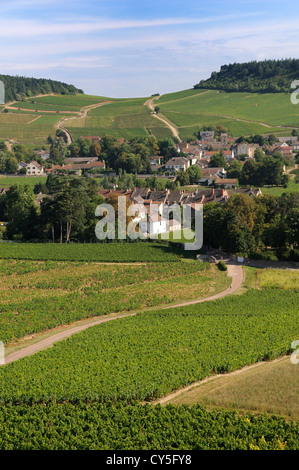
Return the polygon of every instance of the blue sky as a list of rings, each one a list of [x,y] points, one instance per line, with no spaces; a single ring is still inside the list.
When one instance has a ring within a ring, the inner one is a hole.
[[[299,43],[298,2],[291,0],[238,0],[212,0],[204,2],[200,0],[80,0],[0,0],[0,73],[49,78],[71,83],[90,94],[115,97],[149,96],[154,93],[165,93],[191,88],[201,79],[208,78],[212,72],[227,63],[274,58],[298,57]]]

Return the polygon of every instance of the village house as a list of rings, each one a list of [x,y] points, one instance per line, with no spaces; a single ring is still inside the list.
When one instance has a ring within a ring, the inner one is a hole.
[[[211,158],[206,158],[208,159],[201,159],[196,162],[196,165],[200,167],[201,169],[206,168],[208,168],[209,163],[210,159]]]
[[[202,153],[202,159],[209,159],[210,161],[210,158],[214,155],[215,155],[216,152],[213,150],[203,150]]]
[[[299,141],[297,141],[292,144],[293,150],[294,152],[298,152],[299,150]]]
[[[98,158],[96,157],[69,157],[65,159],[67,164],[72,163],[89,163],[93,162],[98,161]]]
[[[58,171],[64,170],[65,171],[69,171],[79,175],[83,173],[96,168],[105,170],[105,162],[95,161],[90,161],[87,163],[69,163],[65,165],[59,166],[61,165],[52,165],[51,169],[46,169],[47,174],[48,173],[55,173]]]
[[[236,187],[238,182],[237,179],[235,179],[217,178],[214,182],[214,186],[217,187],[225,188],[226,189],[230,189]]]
[[[196,164],[198,160],[197,156],[193,154],[188,154],[187,157],[186,157],[189,162],[189,166],[192,166]]]
[[[42,158],[40,159],[45,160],[49,159],[50,155],[50,151],[42,150],[41,151],[37,151],[33,152],[35,153],[37,157]]]
[[[26,165],[26,175],[29,176],[44,176],[45,174],[44,169],[40,164],[35,161],[33,161]]]
[[[296,136],[279,136],[278,139],[279,142],[293,143],[297,141],[298,137]]]
[[[150,158],[150,165],[161,165],[163,161],[163,156],[155,156]]]
[[[256,197],[262,195],[262,190],[261,192],[260,188],[234,188],[234,190],[230,191],[228,191],[228,195],[229,197],[234,194],[245,194],[250,196],[251,198]]]
[[[215,132],[213,131],[202,131],[201,130],[200,135],[202,141],[206,141],[208,142],[213,140],[215,135]]]
[[[220,137],[220,141],[222,145],[227,145],[228,143],[228,134],[226,133],[221,133]]]
[[[177,172],[182,171],[186,171],[189,166],[190,166],[190,162],[187,158],[183,157],[175,157],[171,159],[165,164],[165,170],[168,171]]]
[[[224,151],[226,150],[222,151],[222,155],[223,155],[226,161],[228,161],[230,159],[234,159],[235,157],[235,152],[234,150]]]
[[[22,161],[21,160],[18,164],[18,169],[20,170],[24,168],[27,169],[27,163],[26,163]]]
[[[279,152],[284,155],[289,155],[293,153],[293,145],[289,145],[285,142],[284,142],[281,144],[277,145],[277,144],[270,148],[272,153]]]
[[[259,147],[257,144],[239,143],[236,147],[236,153],[238,157],[241,155],[246,155],[250,158],[254,158],[254,154],[255,150]]]

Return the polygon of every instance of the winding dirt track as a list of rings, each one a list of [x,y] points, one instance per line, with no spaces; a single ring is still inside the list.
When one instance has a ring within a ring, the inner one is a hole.
[[[156,114],[153,114],[153,117],[160,120],[161,121],[169,128],[173,135],[173,136],[177,138],[179,142],[182,142],[177,129],[165,119],[161,117]],[[148,100],[144,103],[144,106],[146,106],[152,111],[154,111],[154,100],[160,97],[155,97]]]
[[[69,130],[64,127],[65,122],[68,121],[81,118],[86,118],[87,115],[89,110],[111,103],[113,101],[106,101],[102,102],[86,106],[82,108],[78,115],[70,118],[65,118],[65,117],[57,123],[55,127],[62,130],[66,133],[67,139],[67,144],[70,145],[73,141],[72,135],[71,134]],[[63,112],[62,110],[61,113]]]
[[[119,314],[115,314],[108,317],[108,316],[95,317],[95,319],[87,323],[83,323],[77,322],[76,326],[71,326],[67,329],[54,334],[36,343],[13,352],[5,357],[5,364],[7,364],[28,356],[52,346],[53,344],[91,327],[97,325],[110,321],[132,316],[136,316],[137,312],[131,312],[133,313]],[[202,299],[186,302],[164,307],[164,309],[180,307],[217,299],[226,296],[233,292],[241,286],[243,279],[243,270],[241,265],[228,264],[228,276],[233,278],[229,288],[218,294]]]

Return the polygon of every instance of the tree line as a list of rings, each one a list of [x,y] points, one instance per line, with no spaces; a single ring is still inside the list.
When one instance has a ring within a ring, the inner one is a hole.
[[[22,185],[12,185],[6,193],[0,197],[0,220],[7,222],[6,230],[4,235],[7,239],[21,241],[29,240],[34,241],[52,241],[69,242],[71,238],[82,241],[95,239],[94,231],[96,223],[95,210],[98,205],[104,202],[103,198],[98,195],[98,185],[95,179],[90,178],[70,176],[49,175],[46,182],[47,195],[41,202],[39,208],[35,202],[36,195],[32,186],[26,184]]]
[[[243,63],[235,63],[221,66],[220,72],[213,71],[209,79],[200,81],[194,88],[216,89],[231,92],[248,92],[271,93],[278,93],[285,92],[287,93],[291,91],[291,84],[293,80],[298,79],[299,67],[299,59],[285,59],[281,60],[274,60],[254,61]]]
[[[133,174],[136,173],[152,173],[150,163],[150,159],[155,156],[159,155],[163,156],[163,163],[171,158],[180,155],[175,147],[175,142],[172,138],[167,138],[160,140],[153,136],[145,137],[136,137],[127,141],[123,141],[111,135],[104,135],[99,142],[94,142],[88,138],[78,138],[72,144],[67,145],[62,135],[60,134],[53,138],[49,136],[48,141],[50,144],[50,157],[48,161],[50,164],[63,165],[67,157],[75,158],[90,157],[95,157],[105,162],[108,169],[118,172],[120,170]]]
[[[238,194],[232,195],[225,204],[211,203],[204,205],[204,243],[215,248],[220,248],[230,253],[254,256],[264,253],[269,253],[280,259],[299,260],[299,193],[285,193],[278,197],[271,195],[262,195],[252,198],[244,194]]]
[[[62,82],[49,79],[39,79],[20,76],[0,75],[0,81],[4,82],[5,90],[5,102],[16,101],[22,100],[24,98],[35,96],[41,94],[48,94],[52,93],[59,94],[71,94],[84,93],[82,89],[78,89],[73,85],[67,84]]]

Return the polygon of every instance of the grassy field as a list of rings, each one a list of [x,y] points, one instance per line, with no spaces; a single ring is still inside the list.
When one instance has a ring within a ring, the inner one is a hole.
[[[194,133],[199,127],[212,125],[223,124],[233,136],[247,135],[252,134],[274,133],[278,134],[282,132],[289,133],[288,129],[283,130],[272,126],[298,127],[298,119],[299,113],[297,107],[292,105],[288,94],[267,94],[245,93],[230,93],[220,92],[213,90],[185,90],[181,92],[164,95],[154,103],[160,107],[163,114],[178,126],[181,137],[185,137]]]
[[[47,138],[50,134],[54,138],[58,122],[65,118],[76,117],[82,108],[100,103],[107,100],[103,97],[98,97],[79,94],[81,95],[55,95],[32,98],[23,101],[12,103],[10,106],[14,109],[9,109],[9,113],[0,113],[0,139],[7,140],[13,140],[28,145],[43,145],[47,143]],[[82,133],[77,136],[86,135],[86,129],[82,129]],[[92,134],[88,132],[88,135],[95,135],[94,128]],[[24,108],[25,110],[20,109],[18,108]]]
[[[191,406],[195,404],[200,404],[213,408],[224,408],[249,413],[267,413],[282,416],[288,419],[299,420],[299,368],[290,361],[290,357],[286,357],[273,362],[259,363],[259,365],[245,370],[239,373],[226,376],[216,377],[189,391],[181,394],[176,398],[171,399],[168,403],[179,405],[186,404]]]
[[[32,143],[37,144],[46,142],[48,135],[54,136],[55,128],[60,120],[64,119],[64,126],[69,130],[74,140],[83,135],[97,135],[101,137],[107,134],[120,138],[144,137],[150,135],[154,135],[159,139],[166,137],[171,137],[171,131],[161,121],[154,118],[148,108],[144,104],[147,98],[129,99],[114,99],[84,95],[71,96],[51,95],[13,103],[9,113],[0,115],[3,124],[0,128],[0,138],[7,139],[14,139],[25,144]],[[103,106],[90,109],[85,117],[78,115],[85,107],[108,102]]]
[[[47,138],[50,134],[53,138],[56,131],[55,125],[64,117],[62,115],[58,114],[39,115],[38,113],[28,113],[24,114],[20,113],[4,113],[0,115],[0,140],[14,140],[20,143],[27,144],[42,145],[47,143]]]
[[[270,94],[244,93],[229,93],[212,90],[207,91],[194,96],[193,89],[190,96],[185,96],[183,100],[180,92],[175,100],[175,97],[170,101],[163,103],[162,99],[156,101],[163,111],[175,111],[179,113],[195,114],[202,113],[212,116],[229,116],[233,118],[239,118],[256,122],[261,122],[269,125],[294,127],[298,126],[298,121],[299,111],[296,106],[291,103],[289,94],[280,93]]]
[[[181,259],[188,258],[195,259],[196,252],[189,252],[171,245],[166,242],[162,243],[152,241],[150,242],[140,242],[111,243],[72,243],[68,244],[52,243],[16,243],[4,242],[0,243],[0,259],[46,260],[63,261],[86,261],[122,263],[127,262],[133,263],[136,262],[176,262]]]
[[[294,181],[290,181],[290,182],[286,188],[282,187],[262,187],[261,190],[263,194],[269,194],[275,196],[280,196],[284,193],[295,192],[299,192],[299,184],[295,184],[297,183]]]
[[[79,118],[74,120],[66,121],[65,125],[75,138],[80,135],[97,135],[102,136],[106,134],[127,138],[138,137],[143,137],[149,135],[154,135],[158,138],[171,137],[171,132],[161,121],[156,119],[152,116],[148,107],[144,106],[146,98],[139,99],[125,100],[119,100],[103,106],[90,110],[88,114],[85,118]]]
[[[15,184],[26,184],[34,186],[35,184],[40,183],[45,183],[47,178],[45,175],[45,177],[41,176],[34,176],[32,177],[28,176],[24,177],[20,177],[16,176],[16,177],[0,175],[0,187],[9,187]]]
[[[154,117],[148,107],[144,105],[148,98],[122,99],[117,99],[84,95],[52,95],[41,97],[31,98],[24,101],[13,103],[10,113],[0,113],[0,139],[13,139],[26,144],[45,144],[48,135],[55,135],[55,127],[60,119],[74,117],[76,118],[67,120],[64,125],[75,139],[83,135],[96,135],[101,136],[108,134],[121,138],[143,137],[153,135],[160,139],[172,136],[171,130],[162,122]],[[265,94],[231,93],[220,92],[213,90],[195,90],[191,89],[163,95],[153,102],[160,107],[162,115],[178,128],[181,138],[185,138],[192,135],[204,126],[223,124],[233,136],[256,134],[290,134],[292,127],[298,126],[298,119],[299,113],[297,107],[291,104],[288,94]],[[82,109],[88,106],[104,103],[108,104],[90,109],[86,117],[78,116]],[[28,109],[23,111],[19,108]]]
[[[287,270],[271,269],[259,270],[257,279],[258,285],[262,288],[267,288],[290,289],[299,289],[299,271],[293,270],[294,271]]]

